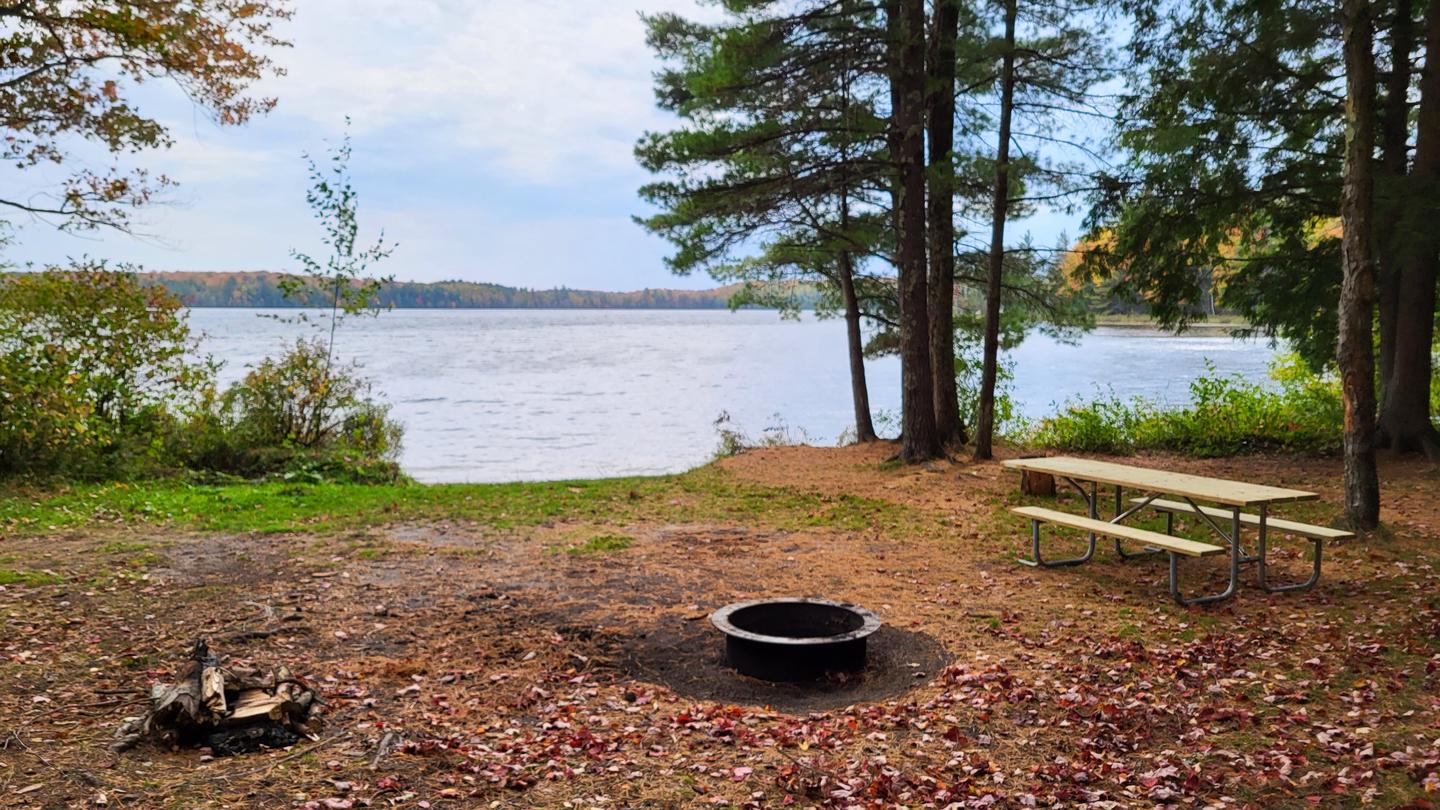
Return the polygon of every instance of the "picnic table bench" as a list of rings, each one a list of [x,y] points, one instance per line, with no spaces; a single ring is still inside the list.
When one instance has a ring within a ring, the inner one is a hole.
[[[1208,604],[1230,599],[1238,589],[1241,565],[1255,564],[1258,585],[1268,592],[1308,590],[1320,579],[1323,541],[1353,537],[1353,532],[1270,518],[1269,510],[1273,505],[1318,499],[1317,493],[1101,461],[1064,456],[1007,460],[1001,465],[1010,469],[1051,475],[1073,487],[1087,502],[1089,515],[1084,516],[1037,506],[1020,506],[1011,510],[1031,521],[1032,558],[1019,560],[1028,565],[1051,568],[1084,564],[1094,557],[1099,536],[1113,540],[1116,554],[1125,560],[1165,553],[1169,559],[1169,592],[1180,605]],[[1267,581],[1267,546],[1271,530],[1307,538],[1315,545],[1312,575],[1304,582],[1276,585]],[[1179,557],[1201,558],[1229,553],[1229,585],[1219,593],[1186,599],[1180,592],[1178,567]],[[1087,532],[1088,550],[1079,557],[1047,561],[1041,556],[1041,528],[1046,523]],[[1174,536],[1174,517],[1177,513],[1198,519],[1219,537],[1219,545]],[[1165,533],[1127,525],[1122,522],[1148,508],[1166,515]],[[1100,518],[1099,487],[1103,484],[1114,488],[1114,517]],[[1256,554],[1247,553],[1242,544],[1242,525],[1257,528]],[[1148,494],[1127,501],[1123,497],[1126,489]],[[1140,543],[1141,551],[1126,551],[1122,542]],[[1219,505],[1204,507],[1198,501]]]

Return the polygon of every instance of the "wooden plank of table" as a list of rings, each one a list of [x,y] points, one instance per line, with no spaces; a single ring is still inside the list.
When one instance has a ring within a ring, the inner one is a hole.
[[[1318,499],[1318,494],[1299,490],[1229,480],[1073,457],[1055,457],[1016,459],[1001,462],[1005,468],[1031,471],[1145,491],[1184,496],[1226,505],[1244,507]]]

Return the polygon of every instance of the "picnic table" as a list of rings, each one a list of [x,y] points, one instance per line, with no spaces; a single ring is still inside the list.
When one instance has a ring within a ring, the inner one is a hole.
[[[1073,457],[1010,459],[1001,465],[1014,470],[1051,475],[1075,489],[1088,504],[1088,517],[1031,505],[1011,509],[1032,521],[1032,559],[1019,561],[1028,565],[1051,568],[1084,564],[1094,557],[1099,536],[1113,539],[1116,554],[1123,559],[1168,554],[1170,595],[1181,605],[1216,603],[1231,598],[1238,589],[1241,565],[1256,565],[1258,586],[1269,592],[1308,590],[1319,581],[1324,540],[1354,537],[1352,532],[1271,518],[1268,511],[1274,505],[1319,499],[1313,492]],[[1267,581],[1267,546],[1271,530],[1304,537],[1314,543],[1313,571],[1306,581],[1279,586]],[[1179,587],[1178,561],[1181,556],[1197,558],[1229,553],[1229,585],[1221,593],[1191,598],[1182,597]],[[1045,561],[1040,552],[1041,525],[1054,524],[1087,532],[1088,550],[1077,558]],[[1174,517],[1177,513],[1195,518],[1219,537],[1220,545],[1174,536]],[[1166,533],[1125,525],[1124,521],[1148,508],[1166,515]],[[1100,485],[1114,487],[1114,516],[1100,519]],[[1257,528],[1256,554],[1248,554],[1242,543],[1242,525]],[[1141,551],[1126,551],[1123,542],[1141,543]],[[1125,490],[1141,494],[1125,502]]]

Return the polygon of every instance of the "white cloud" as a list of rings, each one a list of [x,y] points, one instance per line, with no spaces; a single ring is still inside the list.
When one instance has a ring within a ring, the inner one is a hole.
[[[80,252],[142,263],[155,269],[277,269],[290,267],[289,248],[315,249],[319,234],[304,203],[306,177],[301,152],[320,152],[350,114],[356,139],[355,170],[367,239],[381,224],[401,248],[383,270],[407,279],[465,278],[514,284],[616,289],[705,283],[672,278],[661,262],[667,246],[628,220],[643,207],[632,191],[644,179],[630,152],[642,130],[667,126],[665,114],[654,108],[651,75],[656,68],[636,9],[713,15],[690,0],[303,0],[286,34],[295,46],[275,54],[290,74],[267,82],[258,91],[279,98],[278,111],[240,128],[219,128],[164,82],[146,86],[142,108],[171,125],[175,147],[125,159],[179,181],[165,202],[138,213],[140,239],[104,232],[75,237],[39,225],[25,229],[11,259],[49,261]],[[51,187],[39,173],[24,178],[39,189]],[[91,156],[102,169],[112,158],[100,153]]]
[[[353,116],[357,133],[406,131],[416,148],[464,150],[516,180],[554,184],[574,174],[633,170],[632,146],[641,131],[663,125],[663,115],[653,107],[650,78],[656,64],[644,44],[644,31],[635,5],[642,1],[647,11],[674,10],[696,14],[694,0],[488,0],[465,2],[448,0],[306,0],[297,13],[293,31],[295,48],[281,55],[291,74],[273,85],[287,114],[304,116],[331,131],[346,114]]]

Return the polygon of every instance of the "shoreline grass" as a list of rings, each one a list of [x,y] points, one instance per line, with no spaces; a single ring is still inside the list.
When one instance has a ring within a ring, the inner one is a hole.
[[[845,529],[903,525],[903,509],[895,504],[856,496],[809,493],[739,481],[712,465],[666,476],[493,484],[389,484],[264,482],[199,485],[166,480],[100,484],[67,483],[48,487],[0,487],[0,527],[6,534],[37,535],[73,530],[132,525],[160,525],[193,531],[248,533],[334,532],[392,523],[440,520],[474,520],[499,529],[538,525],[560,519],[620,523],[632,520],[741,520],[788,528],[822,525]]]

